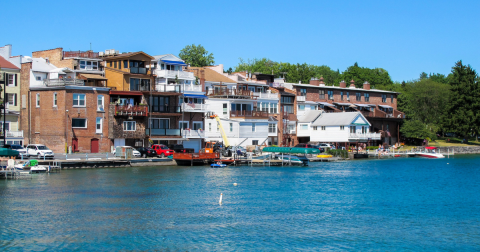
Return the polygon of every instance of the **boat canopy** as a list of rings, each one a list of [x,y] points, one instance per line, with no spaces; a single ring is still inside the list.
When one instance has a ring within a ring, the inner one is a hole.
[[[288,153],[292,154],[296,153],[297,154],[316,154],[320,153],[320,150],[315,148],[309,148],[289,147],[266,147],[261,151],[266,152],[284,153]]]
[[[433,150],[434,149],[438,149],[435,147],[427,146],[429,147],[425,147],[425,149]]]

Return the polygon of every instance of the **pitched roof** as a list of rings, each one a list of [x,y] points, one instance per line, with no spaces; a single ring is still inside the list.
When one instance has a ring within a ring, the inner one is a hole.
[[[104,60],[117,59],[124,58],[128,58],[132,56],[134,56],[138,54],[142,54],[152,59],[154,59],[155,58],[147,54],[142,51],[137,51],[139,52],[123,53],[115,56],[109,57],[104,58]]]
[[[0,57],[0,68],[10,69],[14,69],[18,70],[19,68],[1,56]]]
[[[47,63],[45,59],[41,58],[31,58],[32,64],[32,71],[41,72],[49,72],[52,70],[57,68],[57,67],[50,63]]]
[[[298,121],[299,123],[312,122],[316,120],[322,113],[324,111],[320,110],[309,110],[311,111],[306,111],[305,115],[299,116],[298,117]]]
[[[189,67],[188,70],[194,70],[190,72],[192,72],[198,77],[200,78],[202,76],[198,76],[199,72],[202,70],[204,70],[205,76],[205,81],[216,82],[222,82],[231,83],[235,83],[235,81],[211,69],[203,67]]]
[[[164,55],[159,55],[153,56],[154,60],[166,60],[177,61],[181,61],[185,62],[182,59],[172,54],[162,54]]]
[[[340,112],[338,113],[322,113],[322,114],[313,124],[312,122],[312,126],[335,126],[348,125],[353,124],[357,117],[361,117],[368,125],[369,123],[363,116],[360,112]]]

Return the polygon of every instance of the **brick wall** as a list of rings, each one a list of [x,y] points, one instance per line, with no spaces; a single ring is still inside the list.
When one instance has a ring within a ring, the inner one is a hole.
[[[40,51],[32,52],[32,57],[34,58],[38,58],[40,57],[45,59],[48,58],[50,62],[51,63],[56,66],[56,67],[61,68],[67,67],[71,69],[74,69],[74,64],[75,60],[73,59],[69,59],[63,60],[63,48],[54,48],[56,49],[44,50]]]
[[[21,79],[20,84],[21,82],[20,91],[20,100],[19,98],[20,105],[20,124],[19,129],[24,131],[24,144],[29,144],[29,137],[30,139],[29,130],[29,97],[30,75],[30,71],[32,67],[32,63],[30,62],[21,64],[20,79]]]

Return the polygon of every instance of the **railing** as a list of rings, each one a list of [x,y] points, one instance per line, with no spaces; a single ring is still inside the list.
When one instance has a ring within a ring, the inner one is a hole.
[[[150,135],[150,132],[152,136],[181,136],[181,134],[180,129],[153,129],[147,128],[146,130],[145,128],[146,134],[146,135]]]
[[[135,74],[147,74],[147,69],[143,67],[131,67],[130,69],[130,73]]]
[[[349,138],[351,139],[368,140],[380,140],[381,138],[381,133],[350,133]]]
[[[159,106],[152,106],[151,111],[153,113],[181,113],[181,107],[179,106],[161,105]]]
[[[269,93],[257,92],[253,92],[253,96],[261,99],[279,99],[278,93]]]
[[[373,111],[369,111],[361,110],[360,112],[366,117],[374,117],[374,113]]]
[[[84,80],[78,79],[70,79],[67,78],[63,79],[45,79],[43,84],[49,87],[56,86],[69,86],[73,85],[78,86],[84,86],[85,84]]]
[[[9,137],[15,137],[15,138],[19,137],[23,137],[23,130],[21,131],[6,131],[6,136]],[[0,136],[4,137],[3,136],[3,131],[4,130],[0,129]]]
[[[239,118],[268,118],[269,116],[269,115],[268,111],[251,111],[239,110],[237,111],[230,111],[230,117]]]
[[[116,106],[115,107],[115,115],[118,116],[122,116],[126,115],[131,116],[148,116],[148,106],[142,105],[136,105],[132,106],[126,105],[118,105]]]
[[[200,85],[184,85],[184,91],[200,92],[202,92],[202,86]]]
[[[205,138],[205,134],[206,135],[204,130],[199,130],[185,129],[183,130],[182,131],[182,136],[188,138]]]
[[[167,70],[163,70],[157,69],[156,68],[155,73],[158,76],[156,77],[170,78],[174,78],[176,77],[180,79],[194,79],[194,73],[192,72],[177,71]]]
[[[286,129],[286,133],[289,134],[296,134],[296,129]]]
[[[271,87],[278,88],[286,88],[294,90],[293,89],[293,84],[291,83],[278,83],[272,82],[274,83],[269,83],[270,88]]]
[[[99,54],[98,52],[88,51],[63,51],[63,58],[77,57],[82,58],[99,58]]]
[[[205,104],[187,103],[183,103],[181,107],[184,112],[189,112],[193,111],[193,112],[197,111],[201,112],[202,111],[206,111],[209,107],[209,105]]]
[[[155,91],[160,92],[172,92],[181,93],[182,91],[182,85],[176,84],[156,84],[155,87]]]
[[[405,118],[405,113],[399,111],[395,109],[393,111],[393,117],[396,118],[403,118],[401,119]]]
[[[129,90],[132,91],[151,91],[150,89],[150,85],[143,85],[139,84],[138,86],[133,89]]]
[[[306,97],[304,96],[297,96],[297,101],[300,102],[305,102],[306,101]]]
[[[250,90],[236,89],[228,89],[224,88],[226,89],[216,89],[210,90],[207,92],[207,96],[247,96],[252,97],[252,93]]]

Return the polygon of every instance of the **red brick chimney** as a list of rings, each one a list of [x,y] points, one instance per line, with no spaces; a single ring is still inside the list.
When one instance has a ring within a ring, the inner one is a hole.
[[[323,76],[321,76],[319,82],[320,86],[325,86],[325,84]]]
[[[320,82],[318,79],[312,77],[309,83],[311,84],[309,85],[319,86]]]
[[[352,79],[350,82],[350,88],[354,88],[355,86],[355,81]]]
[[[339,84],[340,87],[342,88],[346,88],[346,83],[343,79]]]
[[[363,84],[363,89],[368,90],[370,90],[370,82],[369,84],[366,80]]]

